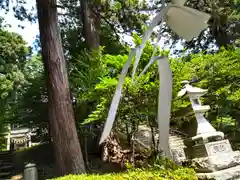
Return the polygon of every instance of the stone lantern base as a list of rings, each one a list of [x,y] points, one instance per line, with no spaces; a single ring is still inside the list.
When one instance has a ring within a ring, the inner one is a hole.
[[[198,135],[189,139],[185,141],[186,147],[185,152],[189,160],[188,163],[191,167],[195,169],[200,180],[225,180],[240,179],[240,151],[233,151],[231,146],[228,140],[223,138],[223,133],[219,132],[215,132],[211,134]]]

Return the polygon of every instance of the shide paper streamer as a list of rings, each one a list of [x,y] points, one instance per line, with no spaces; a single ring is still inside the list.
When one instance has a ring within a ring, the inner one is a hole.
[[[100,144],[104,142],[109,135],[111,131],[116,115],[122,92],[124,81],[128,71],[134,57],[135,57],[133,68],[132,77],[132,81],[135,82],[139,79],[156,60],[158,61],[158,67],[160,83],[159,91],[158,106],[158,114],[157,118],[159,131],[159,140],[160,146],[165,156],[170,157],[169,144],[169,133],[170,115],[172,95],[172,73],[169,62],[167,57],[156,57],[155,54],[157,50],[158,46],[158,42],[155,44],[154,51],[151,58],[149,62],[139,76],[134,81],[135,74],[144,48],[147,42],[152,34],[154,28],[158,25],[164,20],[171,29],[173,31],[181,37],[188,41],[199,35],[201,31],[207,28],[207,22],[210,17],[210,15],[188,7],[184,6],[186,0],[172,0],[173,3],[166,6],[157,14],[150,24],[149,28],[145,33],[143,37],[142,44],[132,50],[129,54],[128,60],[124,66],[120,75],[118,83],[110,108],[103,132],[100,140]],[[158,41],[161,39],[158,37]]]

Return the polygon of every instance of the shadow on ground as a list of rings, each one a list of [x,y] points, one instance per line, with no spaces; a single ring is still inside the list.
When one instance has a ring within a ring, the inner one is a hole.
[[[15,153],[13,157],[13,165],[14,169],[13,172],[13,176],[18,176],[23,173],[25,164],[30,163],[35,163],[37,167],[39,175],[39,180],[51,179],[52,178],[56,177],[56,172],[55,168],[54,159],[53,148],[51,144],[44,144],[37,146],[26,149],[20,150]],[[119,165],[106,163],[102,162],[100,158],[95,155],[96,156],[93,155],[89,156],[89,168],[88,173],[95,173],[102,174],[107,173],[118,172],[121,170],[120,169]]]

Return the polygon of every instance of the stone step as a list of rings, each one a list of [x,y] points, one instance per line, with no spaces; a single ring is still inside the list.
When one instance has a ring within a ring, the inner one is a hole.
[[[170,138],[169,142],[183,142],[183,140],[181,139],[175,139],[171,140]]]
[[[6,165],[1,165],[0,167],[0,171],[7,170],[11,168],[12,168],[14,167],[10,164]]]
[[[15,154],[15,152],[13,151],[0,151],[0,156],[6,156]]]
[[[173,140],[169,140],[169,142],[183,142],[181,143],[185,142],[181,139],[175,139]]]
[[[183,136],[175,135],[170,134],[169,138],[170,137],[181,137]]]
[[[179,139],[175,139],[177,140],[170,140],[168,141],[172,143],[175,142],[180,142],[184,143],[183,140]]]
[[[169,138],[169,141],[185,141],[183,139],[176,137],[172,138]]]
[[[181,142],[170,142],[169,144],[173,146],[177,146],[182,145],[180,146],[185,146],[185,144]]]
[[[184,138],[180,137],[182,136],[175,135],[171,135],[169,138],[169,146],[173,156],[174,161],[178,164],[182,164],[180,163],[186,160],[185,151],[184,153],[184,148],[186,147],[184,143]]]
[[[186,147],[184,146],[170,146],[172,145],[168,146],[171,148],[169,149],[184,149]]]
[[[179,140],[180,141],[175,140],[177,141],[169,141],[170,144],[180,144],[178,143],[184,144],[183,141]]]
[[[172,146],[185,146],[183,143],[179,142],[175,142],[173,143],[169,143],[171,147]]]
[[[0,156],[0,160],[5,159],[10,159],[14,156],[12,155],[11,155],[5,156],[7,155],[3,156]]]
[[[174,138],[178,138],[182,139],[182,137],[180,136],[174,135],[170,135],[169,137],[170,139]]]
[[[11,174],[11,172],[0,172],[0,179],[6,177],[10,176]]]
[[[176,151],[178,152],[180,151],[184,153],[184,148],[186,147],[184,143],[182,138],[178,136],[172,135],[174,136],[170,136],[169,139],[169,146],[172,151]]]
[[[184,142],[182,141],[169,141],[170,144],[184,144]]]
[[[2,162],[1,164],[0,162],[0,166],[8,166],[13,164],[9,162]]]
[[[14,158],[11,156],[2,156],[1,158],[0,156],[0,161],[5,161],[12,160]]]
[[[169,140],[169,143],[174,143],[178,142],[179,143],[183,143],[184,144],[183,140]]]
[[[175,145],[171,145],[170,143],[169,147],[176,149],[182,148],[186,148],[187,147],[181,144]]]
[[[12,158],[10,159],[1,159],[0,161],[0,165],[4,164],[5,163],[12,163]]]
[[[170,144],[184,144],[184,142],[182,141],[169,141]]]

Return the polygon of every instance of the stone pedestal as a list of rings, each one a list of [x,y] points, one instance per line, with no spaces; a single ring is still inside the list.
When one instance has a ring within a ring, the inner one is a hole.
[[[198,177],[203,180],[209,179],[214,180],[221,180],[240,179],[240,151],[233,151],[229,141],[221,136],[221,132],[216,132],[214,136],[210,136],[207,138],[201,138],[201,136],[194,137],[186,141],[187,148],[185,150],[188,158],[190,159],[189,162],[190,167],[194,168],[197,173]]]

